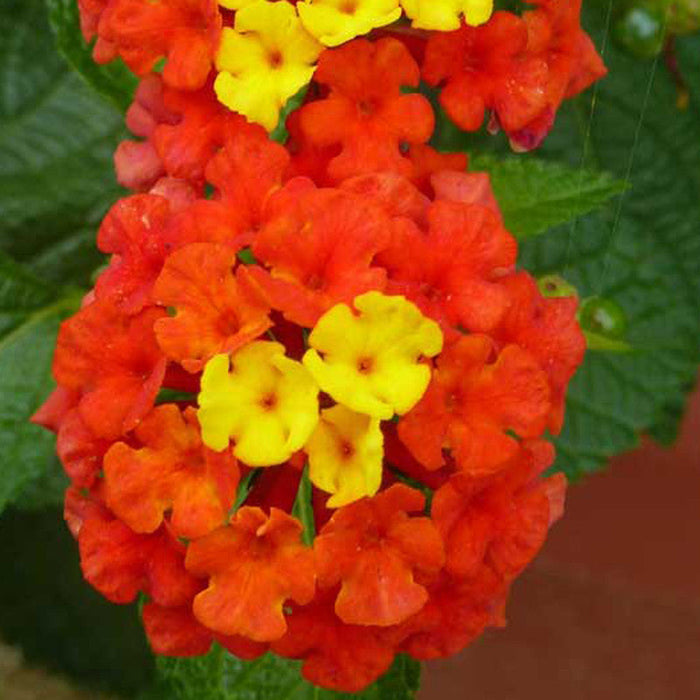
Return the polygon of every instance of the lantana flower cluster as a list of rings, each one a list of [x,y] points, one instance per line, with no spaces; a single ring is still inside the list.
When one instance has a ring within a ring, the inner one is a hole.
[[[361,690],[388,669],[397,652],[428,660],[456,653],[489,626],[503,625],[507,593],[563,511],[565,478],[543,475],[555,456],[547,436],[561,430],[567,385],[584,356],[585,342],[577,323],[575,297],[545,298],[529,273],[516,269],[517,243],[506,228],[486,175],[468,171],[464,154],[441,154],[428,145],[435,126],[433,106],[417,89],[421,78],[439,88],[443,108],[463,127],[477,129],[487,111],[516,145],[531,147],[547,132],[559,103],[603,74],[602,64],[578,23],[579,2],[544,0],[520,17],[480,1],[235,2],[219,7],[207,0],[103,0],[81,3],[83,26],[101,62],[119,54],[142,78],[127,124],[141,140],[121,143],[115,158],[120,180],[135,191],[112,206],[98,232],[97,247],[111,257],[77,313],[60,327],[53,367],[57,387],[33,420],[57,432],[57,450],[72,484],[66,493],[65,518],[78,543],[84,578],[115,604],[141,599],[144,628],[154,652],[174,656],[204,655],[215,642],[247,660],[268,652],[303,661],[303,675],[319,686],[350,692]],[[288,118],[286,146],[269,139],[283,101],[311,79],[305,100]],[[165,56],[162,74],[152,69]]]

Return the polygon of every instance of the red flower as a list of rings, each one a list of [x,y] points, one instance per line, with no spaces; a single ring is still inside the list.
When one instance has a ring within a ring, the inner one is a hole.
[[[350,42],[338,49],[325,51],[321,56],[314,80],[331,88],[328,98],[306,104],[300,111],[300,126],[305,138],[314,146],[323,148],[341,144],[343,151],[328,164],[328,175],[337,182],[354,175],[384,171],[391,171],[410,176],[413,170],[411,162],[401,154],[400,143],[417,144],[425,143],[433,133],[434,123],[432,108],[426,98],[417,94],[402,94],[401,88],[405,86],[417,87],[419,80],[419,68],[402,43],[394,39],[386,38],[374,43],[361,39]]]
[[[98,234],[98,246],[102,252],[113,254],[109,267],[98,278],[95,288],[97,298],[111,301],[124,314],[136,314],[149,303],[151,290],[166,258],[165,229],[170,217],[169,203],[165,198],[154,195],[137,195],[121,199],[112,207],[102,222]]]
[[[210,358],[219,353],[231,353],[265,332],[271,325],[268,315],[269,308],[251,290],[241,283],[241,273],[232,273],[236,263],[236,251],[226,246],[210,243],[191,243],[170,255],[156,283],[153,294],[157,304],[175,309],[175,316],[160,318],[155,325],[156,337],[165,354],[191,372],[199,372]]]
[[[547,427],[556,434],[560,431],[563,423],[566,392],[569,382],[583,360],[586,349],[586,342],[576,318],[578,303],[576,297],[544,298],[539,291],[535,282],[528,274],[520,272],[503,280],[503,284],[511,299],[511,304],[494,335],[500,343],[514,343],[527,350],[530,355],[536,359],[548,378],[550,387],[551,405]]]
[[[560,475],[542,481],[538,476],[553,462],[554,450],[549,443],[542,441],[527,441],[497,476],[476,480],[459,475],[436,492],[433,504],[433,518],[446,544],[446,571],[460,580],[469,580],[478,575],[481,568],[486,565],[506,584],[510,583],[536,555],[544,541],[548,528],[560,513],[566,482]]]
[[[373,627],[344,624],[334,613],[332,596],[320,592],[312,604],[300,608],[294,607],[288,618],[288,630],[284,637],[273,643],[272,649],[283,657],[303,659],[302,674],[310,682],[325,688],[346,692],[359,692],[388,670],[394,658],[395,648],[379,629]]]
[[[312,551],[301,544],[301,523],[278,509],[272,508],[269,517],[259,508],[242,507],[229,525],[191,543],[187,552],[186,565],[189,571],[200,577],[209,577],[209,587],[194,599],[194,612],[198,620],[211,629],[226,635],[243,635],[254,641],[261,642],[279,639],[287,629],[282,607],[286,600],[291,599],[303,605],[313,598],[315,589],[313,557]]]
[[[406,178],[390,172],[384,173],[363,175],[350,178],[346,180],[340,185],[340,189],[371,198],[375,204],[382,207],[390,217],[406,217],[422,225],[426,222],[428,209],[431,201]]]
[[[465,153],[442,153],[425,144],[407,144],[402,150],[411,161],[414,169],[411,174],[411,179],[419,189],[427,194],[432,194],[431,176],[442,171],[453,171],[462,172],[466,170],[468,163],[468,159]]]
[[[184,546],[176,541],[163,528],[154,534],[144,535],[137,534],[113,516],[96,500],[84,497],[75,489],[69,489],[66,495],[65,518],[78,540],[82,569],[85,579],[105,597],[115,603],[128,603],[133,601],[139,592],[147,593],[157,604],[169,607],[187,604],[201,587],[201,583],[184,569]]]
[[[495,355],[493,342],[486,336],[473,335],[464,337],[444,350],[438,361],[432,382],[420,403],[398,423],[399,436],[418,460],[430,469],[439,469],[445,462],[444,449],[450,450],[459,470],[471,475],[485,475],[497,470],[519,450],[518,441],[507,433],[512,430],[521,437],[534,437],[542,433],[550,406],[549,387],[546,376],[532,356],[518,346],[510,345]]]
[[[473,131],[482,126],[485,110],[493,110],[501,126],[509,133],[523,127],[537,117],[547,106],[545,88],[549,68],[543,58],[527,51],[528,39],[527,25],[524,20],[509,12],[495,12],[488,23],[478,27],[462,26],[458,31],[432,34],[428,41],[423,68],[423,77],[431,85],[445,85],[440,94],[440,102],[452,120],[463,129]]]
[[[154,2],[144,2],[140,0],[110,0],[104,7],[96,27],[99,39],[93,54],[97,63],[105,63],[119,55],[137,75],[144,75],[149,72],[160,58],[165,57],[167,61],[163,71],[163,77],[166,83],[180,89],[195,90],[203,86],[209,73],[218,43],[222,20],[215,0],[158,0]],[[87,28],[94,26],[94,20],[86,19]]]
[[[497,280],[514,267],[518,245],[503,227],[497,216],[484,206],[445,202],[435,202],[428,211],[428,233],[424,233],[410,221],[402,218],[394,222],[391,246],[379,256],[379,260],[389,271],[388,292],[395,294],[401,294],[414,301],[425,314],[440,322],[444,332],[453,334],[458,326],[474,332],[486,332],[494,328],[506,310],[509,297]]]
[[[135,430],[135,439],[143,446],[135,449],[122,442],[114,443],[104,458],[105,500],[112,511],[135,532],[148,533],[158,529],[166,517],[175,535],[191,539],[205,535],[223,524],[235,498],[239,472],[235,459],[230,452],[215,453],[203,446],[194,408],[187,409],[183,415],[174,404],[156,407]]]
[[[409,517],[407,513],[423,510],[425,498],[418,492],[402,484],[397,484],[373,498],[367,498],[340,509],[322,529],[314,544],[317,562],[319,588],[332,588],[341,583],[341,588],[335,604],[335,610],[340,619],[349,624],[388,626],[402,622],[422,608],[428,598],[426,588],[415,581],[415,575],[428,575],[437,573],[443,563],[442,541],[430,520],[424,517]]]
[[[92,486],[101,468],[102,458],[109,447],[110,443],[103,439],[96,437],[87,427],[78,410],[71,410],[62,421],[57,433],[56,450],[66,472],[75,486],[88,488]]]
[[[256,643],[242,637],[227,637],[215,634],[198,622],[191,611],[191,606],[167,607],[148,602],[142,609],[143,623],[149,643],[156,654],[179,657],[199,656],[207,653],[213,641],[216,641],[237,657],[248,660],[257,658],[267,651],[267,645]]]
[[[397,629],[394,634],[401,640],[399,650],[406,652],[416,659],[425,660],[447,657],[460,651],[480,634],[494,621],[494,610],[502,600],[504,593],[495,577],[489,575],[489,571],[485,569],[483,573],[483,580],[476,584],[487,593],[482,596],[475,595],[472,587],[463,584],[446,574],[442,574],[438,581],[429,586],[430,596],[429,600],[420,612]]]
[[[142,618],[146,634],[150,645],[154,653],[174,657],[184,657],[205,655],[210,649],[213,639],[212,633],[195,619],[189,606],[177,607],[164,607],[148,602],[142,609]]]
[[[503,223],[500,209],[491,185],[490,175],[483,172],[471,172],[467,173],[451,171],[442,171],[431,176],[431,182],[435,195],[435,199],[466,204],[477,204],[488,208],[497,218],[498,222]]]
[[[181,91],[164,84],[160,75],[154,74],[145,77],[140,83],[128,112],[126,122],[131,132],[146,141],[122,141],[115,155],[115,164],[120,184],[133,189],[148,190],[163,175],[186,180],[201,190],[204,184],[204,172],[209,161],[223,145],[227,134],[248,133],[257,127],[248,124],[242,116],[230,111],[216,99],[211,81],[198,91]]]
[[[130,317],[122,316],[112,304],[99,300],[90,304],[60,326],[53,366],[55,380],[63,386],[81,392],[78,409],[85,424],[95,436],[107,439],[115,439],[134,428],[151,408],[162,383],[165,370],[165,359],[157,346],[153,330],[154,322],[165,313],[152,308]]]
[[[528,51],[544,57],[548,66],[548,76],[543,88],[545,92],[547,106],[539,116],[517,130],[509,133],[511,144],[515,150],[531,150],[539,146],[551,129],[556,112],[565,98],[573,97],[604,76],[607,71],[591,40],[580,26],[581,0],[545,0],[537,3],[540,7],[523,15],[528,28]]]
[[[223,148],[209,161],[206,170],[206,180],[217,189],[218,198],[228,206],[233,216],[244,216],[248,219],[247,226],[252,227],[261,220],[264,205],[270,195],[282,186],[284,174],[288,167],[290,158],[288,153],[284,147],[271,141],[262,127],[245,123],[227,133]]]
[[[269,273],[258,267],[249,267],[245,270],[255,282],[271,306],[281,311],[287,319],[302,326],[312,327],[331,306],[341,302],[349,303],[356,296],[366,291],[384,288],[385,274],[381,268],[371,266],[374,256],[386,245],[388,237],[388,219],[381,209],[365,198],[335,190],[317,190],[313,187],[295,188],[293,182],[270,201],[269,219],[254,241],[253,252],[258,260],[271,268]]]

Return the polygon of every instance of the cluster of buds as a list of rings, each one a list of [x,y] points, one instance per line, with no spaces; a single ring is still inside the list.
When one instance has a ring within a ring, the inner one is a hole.
[[[545,435],[561,430],[566,388],[585,351],[573,297],[544,297],[528,273],[516,269],[517,243],[505,228],[486,174],[468,172],[465,155],[438,153],[428,145],[435,123],[432,105],[417,89],[420,79],[441,88],[439,101],[460,126],[476,130],[489,110],[491,125],[504,128],[515,145],[531,147],[546,134],[561,99],[582,89],[605,70],[579,24],[580,1],[540,0],[522,16],[492,10],[484,0],[306,0],[302,2],[183,0],[81,0],[83,27],[101,61],[119,55],[143,78],[127,121],[141,140],[121,143],[115,158],[121,180],[136,191],[113,205],[98,231],[98,248],[112,257],[78,312],[61,326],[52,370],[58,386],[34,419],[57,433],[57,450],[72,484],[66,495],[65,519],[78,542],[84,578],[111,601],[125,604],[143,596],[143,623],[154,652],[176,656],[204,655],[215,641],[246,660],[268,652],[303,661],[303,674],[315,684],[347,692],[360,690],[388,669],[397,651],[423,660],[454,654],[490,625],[501,625],[509,586],[541,547],[549,527],[562,513],[566,479],[542,476],[555,454]],[[289,115],[287,146],[269,139],[284,101],[311,81],[302,106]],[[162,74],[152,69],[164,57]]]

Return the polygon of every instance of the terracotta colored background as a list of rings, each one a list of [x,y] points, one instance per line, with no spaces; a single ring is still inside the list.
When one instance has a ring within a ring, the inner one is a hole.
[[[538,559],[514,586],[508,612],[509,627],[493,631],[452,660],[429,663],[419,700],[700,700],[700,393],[696,393],[677,445],[669,451],[652,444],[615,459],[610,470],[570,488],[566,516],[556,525]]]

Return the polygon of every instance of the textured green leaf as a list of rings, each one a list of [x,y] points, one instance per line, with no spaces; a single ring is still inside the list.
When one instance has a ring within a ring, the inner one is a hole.
[[[52,48],[53,37],[47,21],[45,5],[40,0],[8,0],[0,7],[0,31],[4,39],[0,44],[0,220],[0,248],[31,267],[44,277],[63,283],[87,282],[91,271],[102,258],[88,242],[106,208],[120,193],[113,174],[112,155],[123,129],[119,112],[100,98],[74,74]]]
[[[552,227],[565,223],[599,208],[624,190],[624,183],[608,174],[575,168],[557,163],[544,161],[527,156],[504,158],[484,155],[473,157],[470,163],[471,170],[488,172],[507,227],[520,240],[543,233]]]
[[[611,75],[601,83],[591,119],[591,94],[562,110],[556,127],[542,153],[575,166],[586,155],[586,165],[610,171],[625,179],[629,172],[630,189],[605,210],[525,243],[521,262],[536,273],[561,272],[584,296],[597,295],[617,301],[627,314],[629,354],[591,352],[571,385],[565,428],[557,441],[559,454],[556,466],[574,477],[600,468],[610,456],[635,447],[641,433],[648,432],[668,442],[673,440],[688,390],[694,385],[700,357],[700,127],[700,38],[696,37],[679,41],[679,60],[688,81],[697,86],[692,107],[685,113],[676,108],[676,87],[662,62],[637,61],[608,46],[606,59]],[[595,39],[602,40],[607,3],[588,2],[586,16]]]
[[[74,294],[59,294],[58,290],[44,283],[0,253],[0,453],[2,457],[2,468],[0,472],[0,512],[10,502],[24,495],[25,502],[33,500],[27,490],[35,480],[42,478],[57,481],[56,462],[52,458],[54,447],[53,436],[27,421],[52,388],[50,365],[58,324],[61,317],[78,306],[79,297]],[[35,495],[44,501],[44,492]]]
[[[217,646],[207,656],[190,659],[176,659],[158,658],[157,665],[159,680],[155,687],[143,694],[138,700],[160,700],[166,697],[170,700],[353,700],[413,700],[419,687],[420,667],[418,663],[404,656],[398,656],[389,672],[362,693],[350,694],[329,691],[316,687],[304,680],[300,673],[301,662],[287,661],[269,653],[252,662],[241,661]]]
[[[95,63],[92,57],[91,47],[86,44],[81,33],[77,0],[46,0],[51,25],[56,36],[56,43],[59,50],[72,67],[76,69],[88,84],[122,111],[126,111],[131,103],[137,84],[137,79],[119,59],[105,66],[101,66]]]

